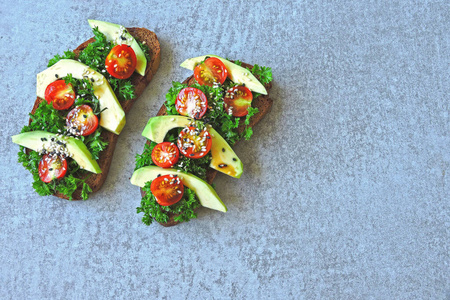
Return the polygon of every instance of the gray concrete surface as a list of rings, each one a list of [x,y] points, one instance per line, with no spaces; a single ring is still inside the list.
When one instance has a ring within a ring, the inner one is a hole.
[[[136,299],[141,298],[182,299],[445,299],[450,297],[449,246],[449,128],[449,44],[450,6],[448,1],[310,1],[277,3],[273,1],[216,3],[194,0],[182,4],[162,1],[60,1],[50,3],[0,0],[1,97],[0,192],[0,299]],[[158,34],[162,47],[162,58],[159,72],[129,115],[127,125],[120,137],[109,176],[102,190],[84,202],[70,202],[51,197],[40,197],[32,190],[30,174],[16,163],[18,147],[10,142],[10,136],[19,132],[35,99],[35,76],[54,54],[73,48],[91,36],[87,18],[101,19],[126,25],[147,27]],[[176,227],[144,226],[135,212],[140,200],[139,190],[128,182],[134,168],[134,155],[141,152],[144,140],[140,134],[147,120],[156,113],[172,80],[182,80],[190,74],[178,65],[186,58],[211,53],[272,67],[274,78],[273,97],[275,104],[271,113],[256,127],[253,140],[239,144],[235,149],[245,165],[245,174],[238,180],[219,175],[216,181],[217,191],[229,208],[226,214],[205,209],[200,210],[198,219]]]

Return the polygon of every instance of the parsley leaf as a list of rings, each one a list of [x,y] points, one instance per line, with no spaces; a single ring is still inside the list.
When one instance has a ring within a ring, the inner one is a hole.
[[[24,126],[21,131],[21,133],[26,132],[38,130],[45,130],[52,133],[56,133],[64,127],[66,123],[65,121],[65,117],[61,115],[59,111],[53,108],[52,104],[48,104],[45,100],[39,104],[39,105],[34,114],[29,114],[32,121],[29,125]]]
[[[152,151],[156,144],[155,142],[151,142],[151,145],[145,144],[143,153],[141,155],[137,154],[136,155],[136,163],[135,170],[136,170],[143,167],[152,165],[153,163],[151,156]]]
[[[256,64],[255,64],[251,71],[253,75],[258,76],[259,78],[259,80],[263,85],[268,83],[272,81],[272,69],[268,67],[260,66]]]
[[[75,53],[69,50],[63,52],[65,53],[61,56],[58,54],[57,54],[51,59],[50,60],[47,66],[50,67],[58,62],[59,60],[64,59],[74,59],[75,57]]]
[[[184,193],[182,199],[178,202],[169,206],[162,206],[157,203],[155,198],[151,191],[151,181],[148,181],[142,189],[146,194],[141,201],[141,206],[137,208],[137,213],[143,213],[142,222],[147,225],[152,224],[153,220],[162,223],[167,223],[169,220],[169,213],[177,215],[174,218],[175,221],[185,222],[197,217],[195,209],[199,207],[200,203],[197,198],[194,191],[186,187],[184,189]]]

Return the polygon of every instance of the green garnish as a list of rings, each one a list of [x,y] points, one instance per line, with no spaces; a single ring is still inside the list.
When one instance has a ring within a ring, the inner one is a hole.
[[[174,220],[180,222],[185,222],[197,217],[195,209],[199,207],[200,203],[196,196],[194,191],[184,186],[184,191],[182,199],[178,202],[169,206],[162,206],[157,203],[155,198],[151,191],[151,181],[148,181],[142,189],[146,194],[141,201],[141,206],[137,208],[137,213],[144,213],[142,220],[143,224],[150,225],[155,220],[161,223],[167,223],[169,220],[169,213],[175,214]]]
[[[260,66],[255,64],[251,71],[253,75],[259,77],[259,81],[264,85],[272,81],[272,69],[268,67]]]

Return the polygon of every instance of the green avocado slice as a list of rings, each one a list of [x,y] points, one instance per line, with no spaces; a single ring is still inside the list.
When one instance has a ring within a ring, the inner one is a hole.
[[[126,28],[120,25],[102,21],[94,20],[87,20],[91,28],[97,27],[99,31],[103,33],[106,37],[107,41],[112,42],[116,45],[125,44],[129,45],[134,51],[136,55],[137,62],[135,71],[144,77],[147,64],[147,61],[144,53],[137,42],[134,38],[126,29]]]
[[[224,64],[228,71],[228,76],[232,81],[236,83],[243,84],[252,91],[265,95],[267,95],[267,92],[264,86],[259,81],[250,71],[227,60],[221,57],[214,55],[205,55],[202,56],[191,58],[184,61],[180,66],[190,70],[194,70],[195,66],[202,62],[208,57],[215,57],[221,60]]]
[[[240,178],[243,172],[243,166],[242,162],[234,152],[231,147],[219,133],[210,126],[208,124],[208,130],[211,135],[212,145],[211,149],[212,159],[210,165],[211,168],[235,178]],[[170,116],[161,116],[150,118],[142,134],[145,137],[157,143],[163,142],[167,132],[174,128],[180,127],[184,127],[194,121],[192,118],[176,115]]]
[[[80,140],[76,139],[72,137],[60,136],[44,131],[32,131],[12,136],[12,142],[20,145],[35,151],[40,151],[49,147],[51,143],[52,138],[56,141],[64,143],[69,154],[78,164],[81,168],[96,174],[98,174],[102,172],[97,162],[93,159],[91,154],[84,143]]]
[[[226,212],[227,208],[221,200],[212,186],[203,180],[191,174],[170,169],[166,169],[154,166],[147,166],[139,169],[134,172],[130,180],[132,184],[140,187],[144,187],[146,182],[151,181],[158,177],[158,175],[175,175],[179,176],[185,186],[193,190],[196,194],[202,206],[219,211]]]
[[[116,134],[120,134],[121,131],[126,123],[125,114],[111,87],[106,79],[103,75],[84,64],[75,60],[69,59],[61,59],[57,63],[43,71],[37,75],[37,96],[45,100],[45,91],[48,85],[58,79],[66,76],[71,73],[74,79],[90,79],[93,83],[94,94],[99,100],[101,112],[99,125],[104,128]]]

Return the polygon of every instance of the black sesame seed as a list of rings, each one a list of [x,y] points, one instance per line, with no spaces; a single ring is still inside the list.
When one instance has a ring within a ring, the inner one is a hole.
[[[53,168],[49,168],[49,171],[53,171]]]
[[[55,77],[58,78],[59,77],[58,74],[55,74]]]
[[[157,177],[160,177],[161,175],[162,174],[158,174]]]
[[[122,41],[123,40],[125,40],[127,39],[123,36],[121,36]]]
[[[52,138],[51,137],[51,141],[54,141],[56,139]]]
[[[91,82],[94,82],[95,81],[94,78],[91,78]]]
[[[222,148],[222,152],[225,152],[225,150],[226,149]]]
[[[235,158],[233,158],[233,161],[237,161],[237,159]]]
[[[188,155],[191,156],[191,157],[195,155],[192,153]]]
[[[82,115],[84,116],[82,117],[87,118],[87,115],[85,114]]]

